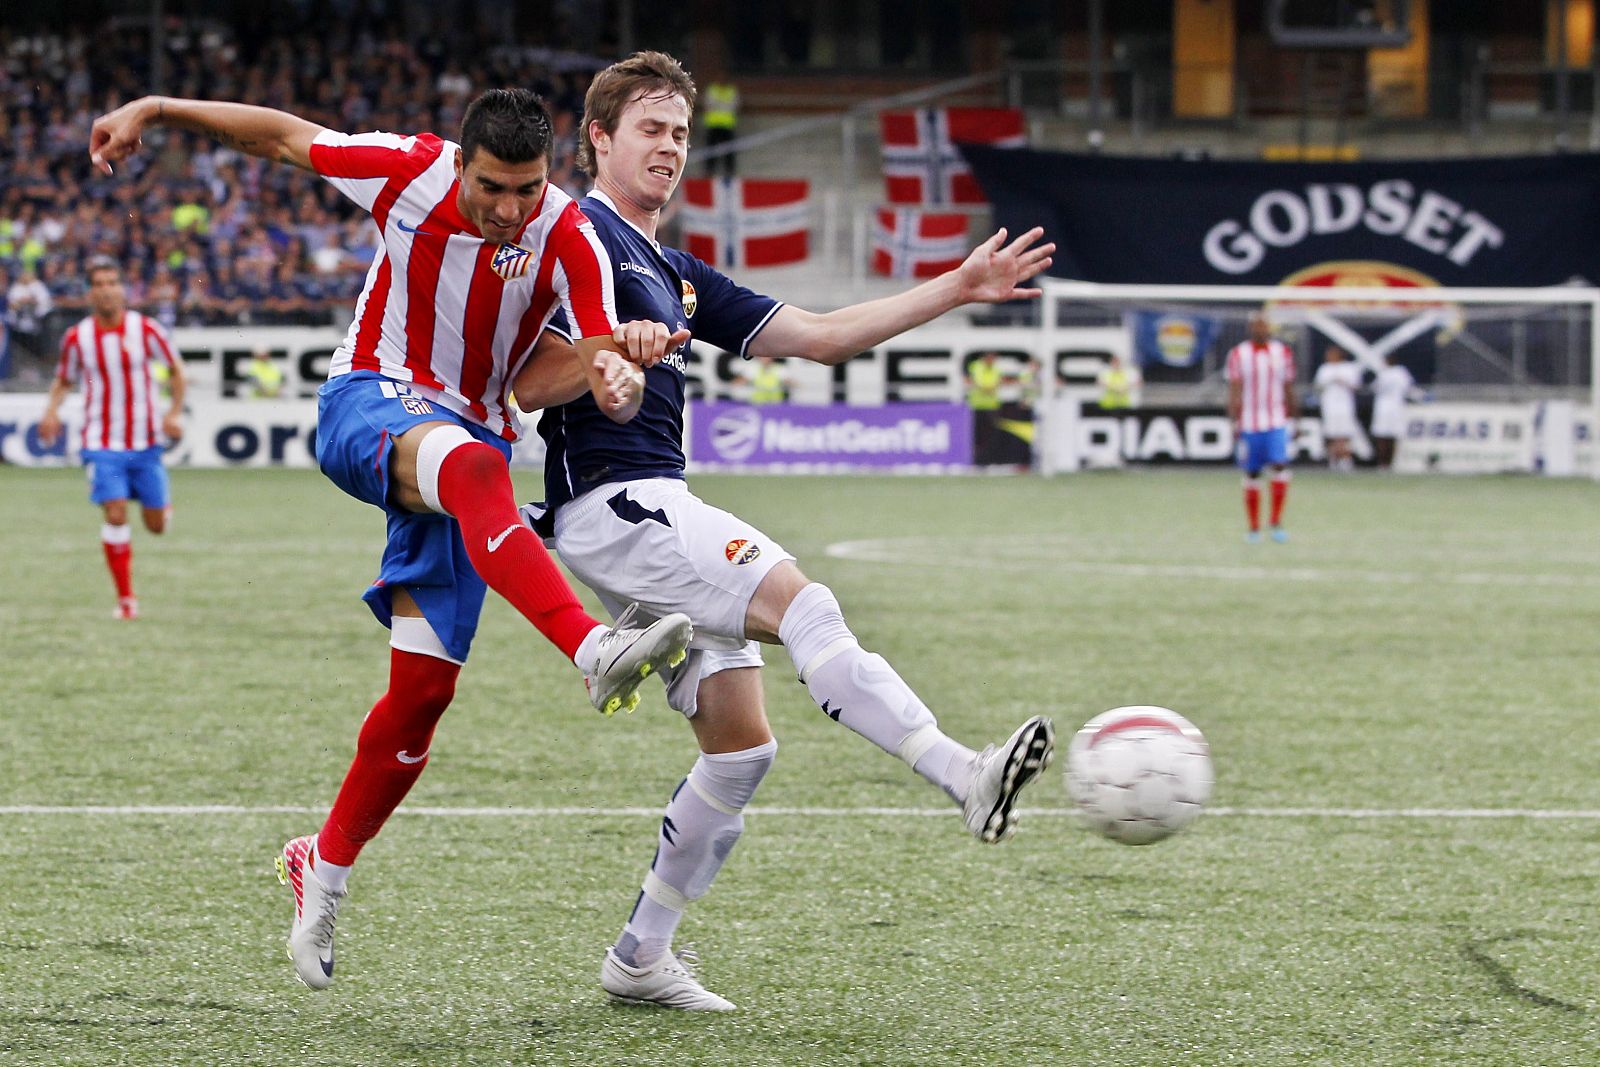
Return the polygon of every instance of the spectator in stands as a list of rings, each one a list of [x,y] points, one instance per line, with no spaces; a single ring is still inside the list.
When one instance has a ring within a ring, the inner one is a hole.
[[[740,100],[738,86],[724,77],[718,77],[707,84],[700,102],[706,134],[707,147],[714,149],[736,138]],[[714,177],[719,171],[724,177],[733,178],[736,174],[736,153],[731,152],[708,160],[707,174]]]
[[[7,325],[13,346],[22,354],[43,359],[43,338],[44,319],[54,305],[49,291],[30,265],[24,265],[18,278],[10,287],[7,294]]]
[[[747,374],[737,375],[735,383],[748,388],[747,399],[749,403],[760,405],[786,403],[793,389],[793,380],[784,373],[783,362],[772,356],[760,356],[753,369]]]
[[[249,386],[248,396],[253,399],[278,399],[284,395],[285,377],[283,370],[274,362],[271,352],[265,348],[256,348],[253,353],[251,361],[245,370]]]
[[[1127,365],[1120,355],[1112,354],[1108,362],[1098,373],[1097,382],[1099,389],[1098,406],[1103,409],[1124,409],[1136,406],[1137,393],[1142,384],[1142,379],[1137,368]]]

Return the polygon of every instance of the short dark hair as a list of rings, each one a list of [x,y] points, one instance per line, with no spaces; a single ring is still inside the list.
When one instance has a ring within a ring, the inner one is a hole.
[[[90,280],[91,284],[96,273],[107,270],[115,272],[120,280],[122,273],[120,264],[109,256],[97,255],[89,260],[86,266],[85,276]]]
[[[542,98],[531,90],[519,88],[503,88],[486,91],[471,102],[464,115],[461,130],[462,163],[469,163],[480,146],[505,163],[523,163],[550,156],[552,140],[552,125],[550,113]]]

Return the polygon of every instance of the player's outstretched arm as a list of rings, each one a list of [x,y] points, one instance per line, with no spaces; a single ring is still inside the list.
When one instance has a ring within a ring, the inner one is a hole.
[[[230,148],[271,161],[285,163],[311,170],[310,145],[325,128],[287,112],[248,104],[151,96],[132,101],[97,119],[92,126],[89,150],[92,164],[105,173],[111,174],[114,165],[140,148],[143,131],[150,126],[165,126],[203,134]]]
[[[1021,287],[1050,266],[1054,243],[1037,244],[1044,231],[1037,227],[1009,242],[1004,227],[978,246],[959,267],[903,293],[850,306],[827,313],[815,313],[788,304],[782,307],[754,339],[747,353],[752,356],[795,356],[826,364],[838,364],[905,331],[928,322],[949,311],[969,303],[994,303],[1039,297],[1041,289]]]
[[[513,382],[514,399],[522,411],[530,412],[571,402],[590,390],[589,376],[572,343],[553,331],[545,331]],[[591,362],[590,369],[600,377],[601,391],[596,402],[607,416],[621,423],[636,414],[643,397],[644,374],[635,364],[616,352],[604,350]]]

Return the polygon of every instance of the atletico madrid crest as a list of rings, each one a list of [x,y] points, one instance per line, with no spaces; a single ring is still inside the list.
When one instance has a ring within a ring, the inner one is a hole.
[[[530,252],[518,245],[510,243],[502,243],[496,250],[491,260],[491,269],[504,280],[511,281],[524,275],[532,261],[532,256]]]

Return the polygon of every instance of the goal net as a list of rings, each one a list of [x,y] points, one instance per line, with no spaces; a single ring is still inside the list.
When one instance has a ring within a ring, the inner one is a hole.
[[[1351,442],[1358,459],[1370,461],[1373,385],[1379,372],[1391,364],[1406,367],[1416,385],[1407,395],[1394,465],[1398,471],[1477,472],[1523,471],[1600,477],[1593,451],[1600,401],[1595,364],[1600,352],[1600,289],[1573,287],[1525,288],[1454,288],[1413,286],[1230,286],[1093,284],[1046,278],[1040,318],[1041,350],[1053,355],[1056,374],[1046,376],[1036,452],[1046,472],[1139,462],[1229,462],[1233,433],[1226,419],[1226,356],[1231,348],[1248,337],[1248,320],[1259,311],[1295,353],[1302,416],[1294,428],[1298,461],[1324,458],[1315,375],[1329,348],[1339,347],[1364,374],[1357,405],[1361,431]],[[1135,372],[1134,407],[1101,409],[1102,370],[1114,355]],[[1091,352],[1074,340],[1089,335],[1103,339]]]

